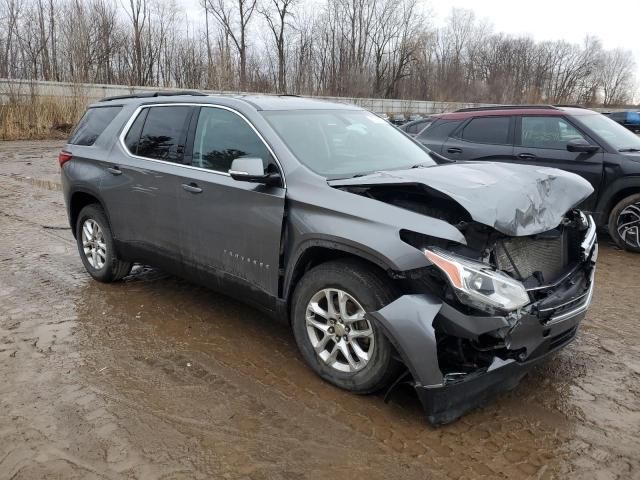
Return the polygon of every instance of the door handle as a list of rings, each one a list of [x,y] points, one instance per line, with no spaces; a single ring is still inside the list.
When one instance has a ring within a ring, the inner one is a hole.
[[[191,193],[200,193],[204,190],[203,189],[199,187],[196,183],[192,182],[188,184],[182,184],[182,188],[186,191],[190,192]]]
[[[108,167],[107,170],[109,172],[113,175],[117,176],[122,174],[122,171],[116,166],[112,166],[114,167]]]
[[[447,151],[449,153],[455,154],[458,153],[462,153],[462,149],[457,147],[450,147],[452,148],[448,148]]]
[[[521,159],[534,159],[538,157],[534,154],[528,153],[522,153],[517,156]]]

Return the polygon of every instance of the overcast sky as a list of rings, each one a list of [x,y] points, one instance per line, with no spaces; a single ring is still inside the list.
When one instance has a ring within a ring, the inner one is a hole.
[[[537,40],[564,40],[574,43],[581,43],[587,34],[598,36],[606,49],[620,48],[633,50],[636,61],[636,77],[640,81],[640,0],[510,0],[437,0],[428,3],[435,16],[435,25],[443,24],[452,7],[474,10],[478,18],[485,18],[498,31],[514,34],[529,34]]]

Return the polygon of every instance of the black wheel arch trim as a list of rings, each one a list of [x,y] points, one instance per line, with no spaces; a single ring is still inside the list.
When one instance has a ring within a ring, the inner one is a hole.
[[[300,261],[309,250],[316,247],[320,247],[326,249],[349,254],[360,258],[377,266],[388,273],[394,271],[390,266],[386,259],[377,255],[372,251],[367,251],[366,247],[361,247],[347,244],[339,239],[331,237],[319,238],[308,239],[299,244],[291,256],[286,263],[290,266],[285,271],[281,296],[286,302],[290,299],[293,289],[292,282],[294,274],[298,270]]]
[[[76,233],[76,225],[75,225],[72,217],[73,207],[73,199],[76,194],[83,194],[88,195],[96,199],[106,216],[109,223],[109,228],[111,229],[111,218],[106,203],[97,189],[89,188],[85,186],[75,186],[71,185],[69,189],[68,198],[68,206],[67,211],[69,223],[75,239]],[[112,237],[116,239],[115,231],[111,230]],[[76,213],[79,214],[80,210]]]
[[[613,200],[621,191],[632,188],[636,188],[637,192],[634,193],[640,193],[640,175],[619,178],[611,182],[600,196],[596,205],[595,211],[593,212],[596,222],[600,226],[607,226],[609,219],[609,214],[615,205]]]

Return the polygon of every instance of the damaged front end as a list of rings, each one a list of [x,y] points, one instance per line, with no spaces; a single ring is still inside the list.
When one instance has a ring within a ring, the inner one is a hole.
[[[362,177],[332,181],[330,186],[446,222],[462,233],[463,241],[444,240],[435,230],[432,236],[408,228],[399,232],[400,239],[425,257],[429,266],[402,272],[404,294],[378,311],[368,314],[385,332],[407,365],[430,422],[440,424],[452,421],[496,392],[512,389],[535,363],[572,341],[591,300],[597,248],[595,222],[575,207],[593,193],[591,185],[580,177],[560,170],[521,165],[465,162],[434,167],[375,173]]]
[[[406,235],[404,239],[423,251],[433,266],[409,273],[405,294],[380,310],[369,314],[386,332],[408,366],[429,421],[434,424],[447,424],[496,393],[513,388],[534,364],[572,341],[591,301],[597,252],[596,227],[592,218],[576,210],[570,210],[556,228],[530,236],[510,237],[491,228],[471,221],[461,227],[468,245],[450,244],[427,237]]]

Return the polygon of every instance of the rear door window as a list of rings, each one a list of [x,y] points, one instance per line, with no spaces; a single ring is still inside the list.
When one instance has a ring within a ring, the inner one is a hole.
[[[118,113],[122,110],[122,106],[109,106],[107,107],[94,107],[88,109],[72,133],[68,143],[76,145],[87,146],[93,145],[100,135],[109,125]]]
[[[505,116],[501,117],[478,117],[474,118],[464,126],[459,136],[464,140],[470,142],[488,144],[505,145],[509,145],[509,135],[510,117]]]
[[[125,137],[125,143],[130,152],[138,156],[175,163],[183,163],[188,126],[193,109],[189,106],[156,106],[144,109],[138,116]]]

